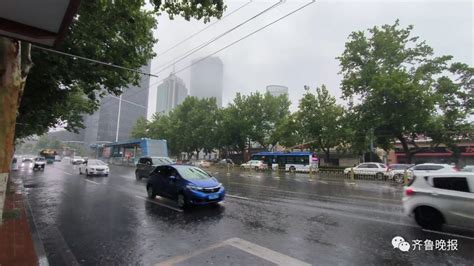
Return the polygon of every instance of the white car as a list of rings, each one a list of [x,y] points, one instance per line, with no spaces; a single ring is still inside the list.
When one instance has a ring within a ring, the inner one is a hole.
[[[439,172],[435,173],[426,173],[416,174],[404,190],[404,194],[402,198],[404,213],[409,216],[413,216],[415,220],[421,227],[429,229],[440,230],[444,224],[465,227],[470,227],[474,228],[474,173],[464,172],[457,172],[453,173],[445,172]]]
[[[210,161],[202,160],[198,162],[197,165],[197,166],[207,168],[211,166],[211,162]]]
[[[463,172],[474,172],[474,165],[468,165],[464,166],[461,170]]]
[[[259,160],[251,160],[247,162],[240,165],[242,166],[239,166],[243,169],[252,169],[259,170],[266,169],[267,167],[267,166],[263,161]]]
[[[391,180],[392,180],[398,183],[403,183],[405,173],[406,171],[408,176],[408,169],[414,166],[413,164],[391,164],[390,166],[389,164],[387,171],[388,179]]]
[[[109,172],[109,168],[107,164],[100,160],[97,160],[91,159],[79,165],[79,174],[83,174],[85,172],[86,176],[93,175],[101,175],[108,176]]]
[[[85,159],[79,156],[74,156],[71,160],[71,162],[73,165],[82,164],[85,162]]]
[[[370,175],[375,176],[379,179],[383,179],[386,174],[388,169],[386,165],[382,163],[372,162],[365,162],[367,163],[362,163],[352,168],[348,168],[344,169],[344,174],[348,175],[352,169],[355,175]]]
[[[418,164],[410,168],[408,172],[408,178],[411,179],[415,174],[415,176],[427,174],[437,172],[458,172],[459,170],[454,165],[444,164],[429,163],[425,163],[423,164]]]

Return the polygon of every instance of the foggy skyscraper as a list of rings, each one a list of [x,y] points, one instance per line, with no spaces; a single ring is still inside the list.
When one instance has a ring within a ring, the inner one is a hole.
[[[222,107],[223,83],[223,64],[220,58],[216,57],[210,57],[200,62],[195,64],[191,66],[190,89],[190,95],[199,98],[208,98],[215,97],[218,107]],[[193,63],[194,63],[198,60],[194,60]]]
[[[266,91],[270,93],[271,95],[276,97],[281,95],[288,94],[288,87],[280,85],[269,85],[266,87]]]
[[[158,113],[167,113],[183,102],[188,95],[188,91],[183,80],[178,77],[172,73],[158,86],[157,91],[156,109],[155,112]]]

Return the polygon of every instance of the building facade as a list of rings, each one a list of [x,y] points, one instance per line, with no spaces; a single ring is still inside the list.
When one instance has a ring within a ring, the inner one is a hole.
[[[174,74],[171,74],[158,86],[157,91],[156,108],[155,113],[164,113],[166,114],[183,102],[188,95],[188,91],[185,84],[183,80],[178,77]]]
[[[83,120],[85,128],[80,130],[78,134],[70,133],[58,133],[57,139],[61,141],[73,141],[80,142],[87,146],[99,142],[112,142],[130,139],[132,130],[138,118],[143,117],[146,119],[149,93],[149,76],[142,74],[138,86],[130,86],[124,89],[121,97],[113,95],[109,95],[101,99],[101,103],[99,108],[93,115],[84,115]],[[141,68],[141,72],[149,73],[151,65],[149,64]]]
[[[420,150],[412,156],[411,163],[417,164],[424,163],[455,163],[459,166],[462,167],[466,165],[474,165],[474,141],[467,139],[459,140],[456,145],[458,150],[456,152],[447,147],[443,144],[439,145],[436,147],[432,147],[430,140],[425,138],[419,138],[416,143]],[[393,150],[390,151],[388,157],[389,163],[407,163],[408,161],[406,155],[403,151],[401,143],[396,142]],[[411,144],[409,148],[414,148]]]
[[[220,58],[216,57],[210,57],[200,62],[194,61],[191,68],[190,87],[190,95],[201,99],[204,98],[210,98],[215,97],[218,107],[222,107],[223,83],[223,64]]]
[[[280,85],[269,85],[266,87],[266,91],[271,94],[271,95],[276,97],[279,96],[284,95],[284,94],[288,95],[288,87]]]
[[[96,141],[102,142],[111,141],[109,142],[119,141],[123,141],[131,138],[131,132],[138,118],[147,116],[147,111],[149,92],[149,76],[145,75],[142,75],[138,86],[130,86],[124,89],[121,98],[114,95],[110,95],[103,98],[99,112],[97,135]],[[146,66],[141,68],[141,71],[149,74],[151,65],[149,64]]]

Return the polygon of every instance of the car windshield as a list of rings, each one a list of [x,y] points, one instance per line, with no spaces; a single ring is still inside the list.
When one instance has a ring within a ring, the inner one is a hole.
[[[106,165],[106,163],[102,162],[104,161],[96,160],[88,160],[87,163],[89,165]]]
[[[199,168],[195,167],[177,167],[178,172],[181,176],[183,178],[187,180],[203,180],[210,179],[212,176],[206,172]]]
[[[151,157],[153,165],[157,165],[172,164],[172,161],[170,159],[162,157]]]

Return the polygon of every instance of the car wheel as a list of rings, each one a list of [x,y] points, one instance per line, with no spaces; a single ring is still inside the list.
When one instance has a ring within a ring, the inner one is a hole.
[[[108,177],[108,174],[103,175],[106,177]]]
[[[187,205],[186,199],[184,195],[185,194],[180,193],[178,196],[177,201],[178,206],[181,208],[185,208]]]
[[[404,176],[402,174],[398,174],[394,176],[394,181],[398,183],[403,183],[404,179]]]
[[[415,211],[415,220],[419,226],[423,227],[421,228],[436,230],[441,230],[444,220],[442,214],[437,210],[433,208],[429,207],[418,207]]]
[[[136,179],[137,181],[141,180],[141,178],[137,170],[135,173]]]
[[[292,165],[289,169],[289,170],[291,173],[295,173],[296,172],[296,168],[293,166]]]
[[[384,175],[382,174],[384,173],[380,173],[380,172],[376,174],[376,178],[379,180],[383,180]]]
[[[147,195],[149,199],[154,199],[156,198],[156,194],[154,190],[153,189],[152,185],[148,185],[147,188]]]

